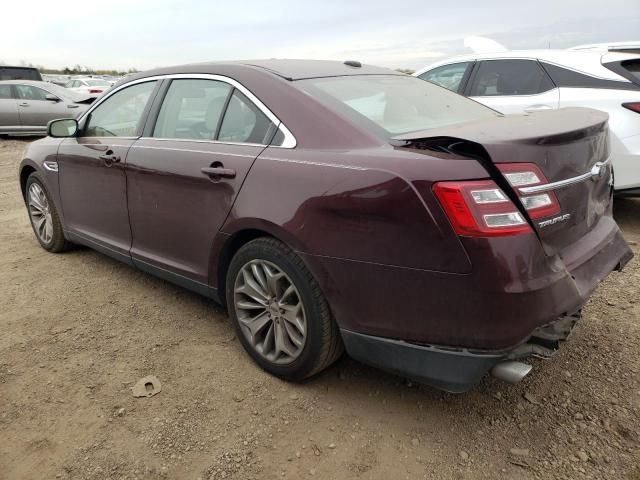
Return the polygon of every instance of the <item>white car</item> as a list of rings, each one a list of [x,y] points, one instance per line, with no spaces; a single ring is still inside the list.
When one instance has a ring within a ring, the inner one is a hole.
[[[450,58],[417,71],[414,75],[469,97],[503,113],[525,113],[574,106],[594,108],[608,113],[611,136],[611,157],[614,167],[616,194],[640,194],[640,55],[587,49],[577,50],[505,51],[497,53],[477,53]]]
[[[78,93],[93,95],[100,95],[113,86],[108,81],[96,78],[76,78],[70,80],[64,87]]]

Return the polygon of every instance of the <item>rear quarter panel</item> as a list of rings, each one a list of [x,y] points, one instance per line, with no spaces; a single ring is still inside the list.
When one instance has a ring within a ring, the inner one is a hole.
[[[295,250],[306,254],[419,269],[463,273],[470,271],[471,265],[461,244],[429,190],[435,180],[457,178],[486,178],[488,173],[474,160],[454,160],[398,150],[388,147],[365,150],[341,151],[269,148],[259,156],[249,174],[222,230],[226,234],[232,235],[246,228],[255,228],[265,223],[273,226]]]

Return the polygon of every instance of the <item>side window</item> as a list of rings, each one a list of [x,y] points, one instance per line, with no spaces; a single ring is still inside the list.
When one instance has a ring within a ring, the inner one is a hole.
[[[218,130],[221,117],[229,95],[232,89],[231,85],[220,81],[197,79],[186,79],[182,80],[173,80],[163,101],[153,133],[153,137],[164,138],[191,139],[204,139],[213,140]]]
[[[0,99],[10,99],[12,98],[11,85],[0,85]]]
[[[543,67],[558,87],[589,88],[604,88],[615,89],[617,88],[626,89],[630,87],[634,89],[633,85],[629,85],[622,81],[601,79],[552,64],[542,62]]]
[[[266,116],[263,112],[259,109],[243,94],[239,90],[234,90],[223,119],[218,138],[219,141],[258,144],[266,144],[271,138],[276,127]]]
[[[16,85],[17,94],[19,99],[28,100],[46,100],[46,95],[49,93],[42,89],[28,85]]]
[[[459,92],[464,76],[471,64],[471,62],[463,62],[454,64],[441,66],[423,73],[418,77],[422,79],[443,87],[455,92]]]
[[[536,60],[486,60],[481,62],[472,84],[469,96],[506,96],[538,94],[555,88],[553,84]]]
[[[89,137],[119,136],[137,136],[145,108],[156,85],[156,81],[151,81],[134,85],[123,89],[110,96],[90,113],[83,135]]]

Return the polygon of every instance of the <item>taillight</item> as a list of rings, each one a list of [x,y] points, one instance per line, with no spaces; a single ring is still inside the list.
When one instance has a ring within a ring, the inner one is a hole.
[[[103,91],[104,90],[98,89],[89,89],[89,93],[102,93]]]
[[[517,193],[523,205],[532,219],[536,219],[554,215],[560,212],[560,206],[555,193],[549,192],[526,195],[522,194],[518,187],[525,187],[541,185],[548,183],[548,181],[537,165],[530,163],[511,163],[509,164],[498,164],[497,167]]]
[[[513,203],[501,189],[492,180],[483,180],[481,181],[437,182],[434,186],[434,191],[457,234],[463,236],[481,237],[514,235],[532,232],[531,228]]]
[[[640,113],[640,102],[631,102],[627,103],[623,103],[622,105],[623,107],[628,109],[637,113]]]

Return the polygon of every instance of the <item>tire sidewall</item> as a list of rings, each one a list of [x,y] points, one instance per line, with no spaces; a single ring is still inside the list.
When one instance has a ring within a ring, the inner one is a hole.
[[[287,249],[276,248],[265,242],[255,240],[243,246],[232,259],[227,275],[226,288],[226,298],[228,311],[237,336],[245,349],[262,368],[279,377],[291,380],[298,380],[304,378],[314,370],[322,349],[322,307],[318,299],[314,294],[307,278],[308,272],[302,271],[300,267],[295,261],[295,253]],[[272,363],[260,355],[246,338],[238,320],[235,309],[234,292],[236,277],[244,265],[253,260],[265,260],[274,264],[287,274],[297,289],[304,306],[307,326],[307,333],[304,346],[300,355],[291,364],[281,365]]]

